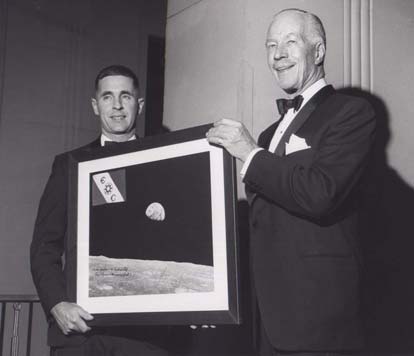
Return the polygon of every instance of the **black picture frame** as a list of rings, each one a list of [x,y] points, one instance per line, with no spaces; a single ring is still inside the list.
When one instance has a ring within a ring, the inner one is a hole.
[[[165,325],[240,324],[238,240],[236,211],[237,198],[235,172],[235,161],[224,149],[209,144],[204,135],[212,125],[204,125],[87,151],[75,151],[69,159],[69,173],[68,236],[66,250],[66,277],[70,300],[80,305],[95,316],[90,325]]]

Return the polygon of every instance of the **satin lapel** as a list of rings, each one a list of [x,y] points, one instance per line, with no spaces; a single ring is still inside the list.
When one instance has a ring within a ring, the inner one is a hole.
[[[268,149],[270,145],[272,139],[276,130],[283,118],[283,115],[279,120],[267,128],[262,134],[259,138],[258,144],[261,148]]]
[[[285,151],[285,145],[289,140],[290,136],[298,131],[311,115],[318,106],[329,96],[334,93],[334,88],[330,85],[323,88],[310,99],[294,119],[285,132],[275,150],[275,154],[279,156],[283,156]]]

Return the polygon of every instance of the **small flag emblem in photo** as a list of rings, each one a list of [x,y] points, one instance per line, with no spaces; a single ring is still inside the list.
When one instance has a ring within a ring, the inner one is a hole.
[[[125,202],[126,198],[125,185],[125,170],[120,170],[110,172],[112,173],[107,172],[99,173],[93,175],[93,180],[94,182],[92,190],[92,204],[93,206],[105,204],[118,203]]]

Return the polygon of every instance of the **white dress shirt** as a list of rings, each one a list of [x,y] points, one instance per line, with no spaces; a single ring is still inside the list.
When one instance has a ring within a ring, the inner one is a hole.
[[[296,111],[292,108],[289,109],[283,117],[274,134],[268,149],[270,152],[274,152],[285,132],[293,121],[297,115],[311,98],[319,91],[327,85],[325,78],[321,78],[305,90],[302,94],[303,100],[299,110]],[[256,148],[249,154],[247,158],[242,167],[240,174],[243,179],[250,163],[254,156],[258,151],[263,150],[263,148]]]

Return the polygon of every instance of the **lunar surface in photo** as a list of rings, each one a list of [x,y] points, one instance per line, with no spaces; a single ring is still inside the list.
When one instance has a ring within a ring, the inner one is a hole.
[[[104,256],[89,256],[89,297],[119,296],[136,295],[161,294],[191,293],[196,292],[210,292],[214,291],[214,267],[189,263],[166,261],[108,258]]]

